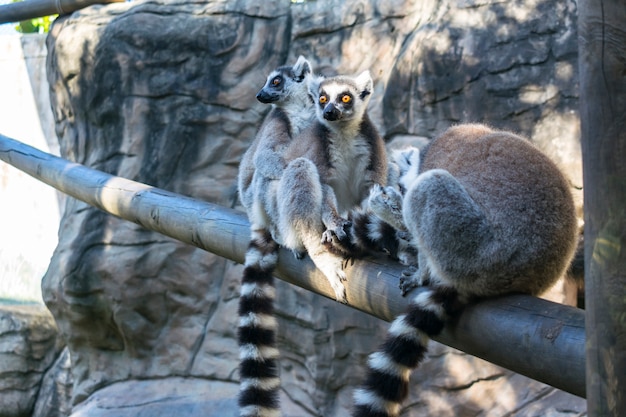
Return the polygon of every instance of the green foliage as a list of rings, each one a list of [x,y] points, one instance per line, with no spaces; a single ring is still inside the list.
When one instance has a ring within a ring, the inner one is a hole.
[[[47,33],[49,30],[51,24],[58,15],[53,15],[51,16],[47,16],[35,18],[19,22],[15,27],[16,30],[21,33]],[[13,0],[13,2],[23,1],[21,0]]]

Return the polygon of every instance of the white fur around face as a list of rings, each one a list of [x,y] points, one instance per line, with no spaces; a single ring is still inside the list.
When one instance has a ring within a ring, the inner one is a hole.
[[[318,95],[315,97],[316,103],[319,98],[319,94],[322,92],[328,96],[328,103],[334,103],[336,107],[342,111],[342,116],[340,120],[332,122],[327,121],[323,117],[323,108],[317,105],[317,115],[319,120],[333,130],[338,128],[338,123],[342,125],[360,124],[363,114],[366,110],[371,96],[371,87],[367,87],[369,83],[361,81],[365,86],[359,84],[358,79],[351,79],[346,77],[326,78],[318,90]],[[350,108],[344,108],[341,98],[345,93],[349,93],[353,98],[353,100]],[[362,97],[364,91],[368,92]],[[342,129],[347,128],[343,125]]]

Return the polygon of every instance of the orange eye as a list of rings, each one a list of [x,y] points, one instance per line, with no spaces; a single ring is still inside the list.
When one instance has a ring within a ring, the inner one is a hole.
[[[352,98],[350,95],[346,94],[342,96],[342,102],[347,104],[351,102]]]
[[[278,86],[281,82],[282,81],[280,77],[276,77],[272,80],[272,84],[275,86]]]
[[[326,104],[328,100],[328,97],[325,95],[323,95],[319,97],[319,103],[322,104]]]

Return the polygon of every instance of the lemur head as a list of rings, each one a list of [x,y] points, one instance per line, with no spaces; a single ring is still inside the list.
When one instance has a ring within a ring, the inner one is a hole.
[[[312,72],[311,64],[302,56],[300,56],[294,66],[282,66],[271,72],[267,79],[263,88],[257,93],[256,98],[262,103],[268,104],[283,105],[293,100],[301,100],[306,102],[309,98],[307,96],[307,86],[306,79]]]
[[[346,122],[356,120],[360,121],[366,109],[370,99],[373,87],[373,81],[370,75],[369,71],[365,71],[355,77],[343,76],[339,76],[327,78],[318,78],[312,79],[309,83],[309,93],[316,104],[316,113],[318,118],[322,123],[335,122],[339,121]]]

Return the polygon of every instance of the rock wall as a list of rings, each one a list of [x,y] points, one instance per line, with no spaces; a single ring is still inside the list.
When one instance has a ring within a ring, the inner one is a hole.
[[[52,316],[43,305],[29,304],[19,305],[3,302],[0,306],[0,417],[30,417],[40,391],[41,381],[63,346],[63,342],[59,336]]]
[[[577,152],[575,3],[539,0],[522,4],[514,1],[357,1],[353,2],[225,1],[200,2],[160,0],[95,6],[56,21],[48,40],[48,73],[57,132],[63,157],[103,171],[223,205],[236,206],[235,181],[239,160],[268,109],[252,98],[271,69],[304,54],[323,72],[355,73],[369,68],[377,81],[370,113],[387,139],[427,136],[457,121],[484,121],[531,135],[579,181],[580,161]],[[172,416],[235,416],[237,383],[236,309],[241,266],[108,215],[69,198],[60,227],[60,241],[43,282],[44,299],[56,320],[71,357],[73,416]],[[360,380],[366,355],[380,343],[387,324],[300,289],[278,283],[283,415],[287,416],[347,416],[353,388]],[[404,416],[485,416],[584,415],[584,401],[434,343],[427,364],[415,374],[412,396]],[[546,9],[558,16],[548,19]]]

